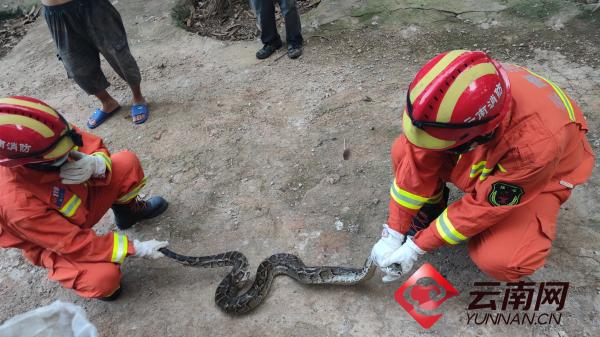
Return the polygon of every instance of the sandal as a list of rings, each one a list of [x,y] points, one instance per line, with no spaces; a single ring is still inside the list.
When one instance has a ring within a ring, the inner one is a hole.
[[[135,124],[141,124],[145,122],[148,119],[149,115],[148,104],[146,103],[142,103],[144,104],[133,104],[131,108],[131,115],[132,119]],[[143,118],[138,120],[136,120],[137,115],[138,116],[143,116]]]
[[[122,106],[119,106],[110,112],[105,112],[99,108],[98,107],[90,117],[87,123],[87,127],[90,129],[93,129],[99,126],[114,114],[120,110]]]

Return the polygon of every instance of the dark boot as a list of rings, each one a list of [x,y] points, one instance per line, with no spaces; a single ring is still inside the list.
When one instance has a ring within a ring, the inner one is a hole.
[[[441,200],[437,203],[433,204],[427,203],[423,206],[414,218],[412,219],[410,229],[407,234],[407,236],[413,236],[419,231],[423,229],[428,227],[432,221],[433,221],[446,209],[449,196],[449,190],[445,185],[443,189],[443,194]]]
[[[257,59],[265,59],[269,57],[270,56],[282,46],[282,42],[278,42],[280,43],[269,44],[265,44],[256,54]]]
[[[144,200],[137,196],[134,200],[126,204],[114,204],[112,207],[115,217],[115,221],[118,228],[123,230],[129,228],[138,221],[155,217],[163,213],[168,207],[168,202],[161,197],[153,197],[147,200]]]
[[[107,302],[111,302],[114,301],[120,297],[121,293],[121,288],[119,288],[111,295],[107,297],[102,297],[96,298],[96,299]]]
[[[302,55],[302,46],[300,45],[288,45],[288,49],[287,53],[289,58],[292,59],[296,59]]]

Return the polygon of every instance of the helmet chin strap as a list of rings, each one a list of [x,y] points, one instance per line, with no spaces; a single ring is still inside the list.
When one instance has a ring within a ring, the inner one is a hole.
[[[495,134],[495,130],[490,133],[485,135],[475,137],[470,141],[453,148],[446,150],[446,152],[457,154],[463,154],[469,152],[473,150],[478,146],[486,143],[490,141],[494,138]]]
[[[61,166],[65,163],[66,163],[69,156],[69,154],[66,154],[66,155],[62,157],[52,161],[48,162],[34,163],[26,164],[25,167],[36,170],[43,171],[59,171]]]

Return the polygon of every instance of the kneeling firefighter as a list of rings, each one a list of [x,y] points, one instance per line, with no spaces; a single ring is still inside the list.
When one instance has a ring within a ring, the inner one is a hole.
[[[27,260],[48,270],[48,277],[83,297],[107,300],[115,299],[120,293],[121,265],[128,256],[154,258],[164,256],[158,250],[168,243],[155,240],[145,241],[131,240],[125,235],[115,232],[100,236],[91,229],[112,207],[118,229],[127,229],[140,220],[158,216],[167,209],[168,204],[161,196],[143,200],[138,195],[146,180],[139,160],[135,154],[125,151],[111,155],[100,138],[79,130],[67,122],[61,114],[43,102],[29,97],[8,97],[0,100],[0,184],[2,188],[0,195],[0,248],[19,248]]]
[[[404,273],[409,272],[419,257],[444,245],[455,245],[467,242],[470,257],[480,270],[498,280],[513,281],[531,274],[544,265],[556,235],[556,225],[559,208],[569,197],[574,187],[585,182],[591,174],[594,163],[593,153],[585,135],[587,128],[585,118],[576,103],[554,83],[523,67],[499,63],[480,51],[455,50],[438,55],[422,68],[409,86],[402,118],[403,133],[392,146],[393,181],[391,187],[388,223],[384,227],[381,238],[372,249],[372,259],[386,274],[383,281],[390,281],[399,277],[389,265],[400,264]],[[465,194],[459,200],[449,205],[447,183],[452,183]]]

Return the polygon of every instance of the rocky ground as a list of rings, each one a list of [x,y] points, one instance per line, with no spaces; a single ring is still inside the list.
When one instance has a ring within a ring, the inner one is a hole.
[[[0,57],[2,57],[8,53],[15,45],[19,43],[31,25],[38,18],[41,8],[39,4],[29,6],[24,3],[20,8],[16,3],[4,1],[0,1]]]
[[[172,204],[164,216],[125,231],[132,238],[169,240],[172,249],[192,255],[207,255],[234,249],[245,253],[254,267],[273,252],[288,252],[299,255],[308,265],[361,265],[379,235],[380,226],[386,219],[390,174],[389,147],[400,132],[400,106],[406,86],[423,62],[442,50],[463,48],[482,49],[499,59],[524,65],[554,80],[578,102],[586,113],[594,152],[600,154],[600,12],[592,13],[593,6],[566,1],[475,1],[325,0],[313,11],[303,17],[307,40],[304,56],[295,62],[286,57],[259,62],[254,57],[259,41],[224,42],[198,36],[176,27],[169,17],[175,1],[145,0],[113,1],[123,16],[133,52],[142,68],[144,93],[151,103],[152,117],[143,126],[133,126],[125,110],[94,132],[105,138],[112,151],[131,149],[140,155],[150,182],[144,193],[164,195]],[[81,299],[46,279],[44,270],[28,265],[16,250],[0,250],[0,321],[58,299],[82,305],[103,336],[414,336],[418,335],[469,336],[598,336],[600,253],[599,171],[595,170],[589,183],[576,189],[559,216],[557,239],[546,266],[530,278],[535,281],[565,281],[572,282],[561,325],[527,326],[468,326],[466,311],[474,281],[489,280],[470,262],[464,246],[440,249],[426,257],[462,294],[443,304],[444,317],[428,331],[423,329],[395,302],[393,294],[400,284],[383,284],[376,278],[359,288],[304,287],[285,277],[278,278],[267,301],[252,314],[234,319],[220,312],[213,302],[215,288],[227,271],[186,268],[166,260],[148,261],[130,259],[124,264],[123,297],[113,304]],[[82,126],[97,103],[67,79],[42,18],[36,22],[20,43],[0,63],[4,78],[0,83],[0,96],[18,94],[39,97],[63,111],[70,120]],[[114,94],[124,104],[130,103],[126,85],[106,66]],[[111,213],[98,226],[103,233],[114,228]],[[343,160],[344,141],[351,152],[349,160]]]

